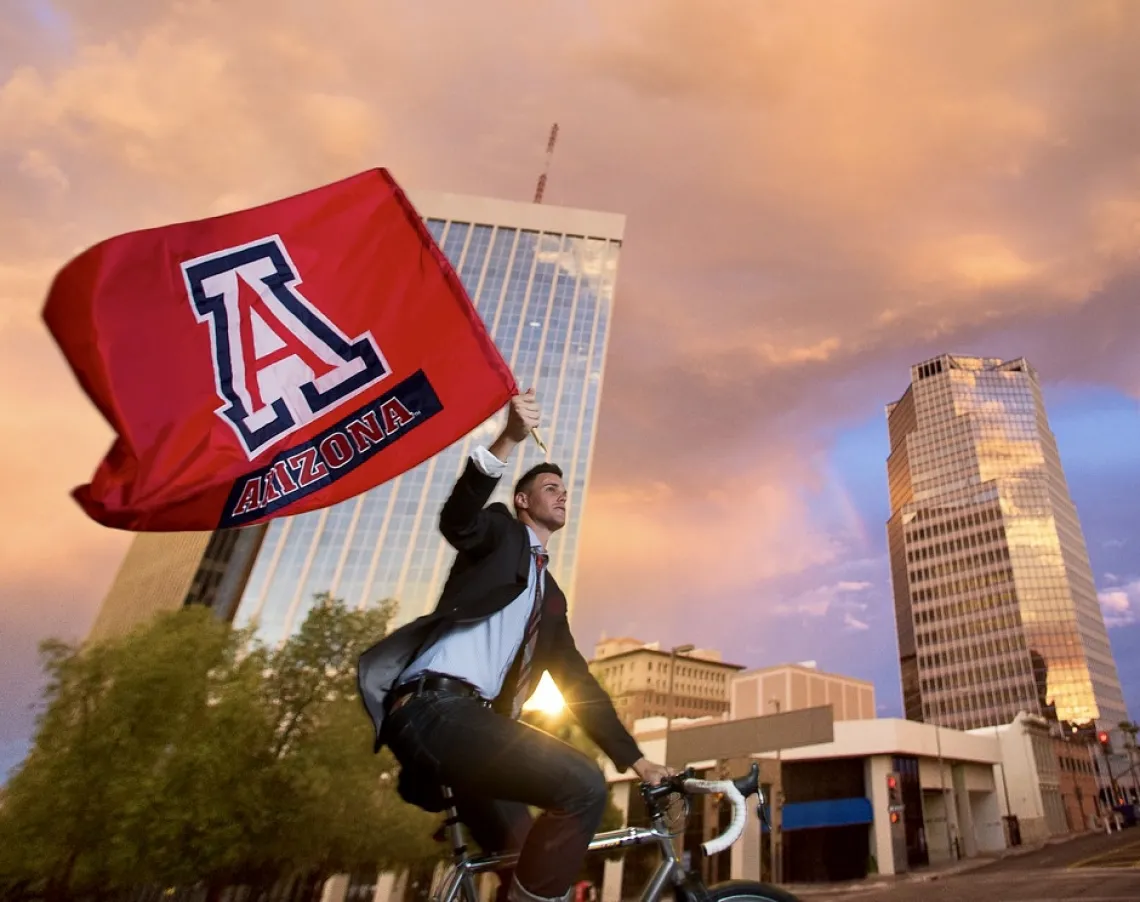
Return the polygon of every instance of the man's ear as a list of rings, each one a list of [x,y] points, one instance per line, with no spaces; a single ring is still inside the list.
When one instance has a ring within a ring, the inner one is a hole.
[[[517,492],[514,497],[514,505],[517,510],[524,510],[528,508],[528,498],[526,493],[522,492]]]

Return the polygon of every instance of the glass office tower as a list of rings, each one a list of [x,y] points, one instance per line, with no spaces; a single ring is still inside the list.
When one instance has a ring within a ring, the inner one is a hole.
[[[521,387],[534,386],[545,414],[542,432],[552,460],[562,466],[570,495],[570,520],[551,545],[551,568],[572,602],[581,526],[584,516],[618,261],[625,219],[619,215],[474,197],[409,192],[410,198],[456,270]],[[503,422],[501,414],[440,454],[394,480],[337,506],[271,522],[235,614],[235,624],[243,627],[256,619],[261,639],[272,644],[283,640],[300,626],[317,593],[326,592],[362,608],[392,597],[399,603],[399,623],[412,619],[434,607],[454,555],[438,533],[438,513],[476,441],[490,444]],[[545,458],[530,440],[519,448],[495,498],[509,502],[511,486],[524,470]]]
[[[1047,420],[1037,374],[1024,359],[1007,361],[946,355],[912,367],[910,386],[900,400],[888,406],[890,516],[888,534],[906,717],[966,729],[1009,723],[1021,709],[1075,725],[1097,721],[1111,729],[1127,715],[1082,532]]]

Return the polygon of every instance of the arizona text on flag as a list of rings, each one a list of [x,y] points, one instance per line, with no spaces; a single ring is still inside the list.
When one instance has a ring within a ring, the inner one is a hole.
[[[131,233],[102,242],[66,264],[52,283],[43,318],[80,382],[117,435],[91,482],[72,493],[89,516],[104,525],[138,531],[201,530],[244,525],[332,505],[393,478],[439,452],[494,414],[518,389],[454,271],[404,194],[385,169],[371,171],[264,206],[204,220]]]

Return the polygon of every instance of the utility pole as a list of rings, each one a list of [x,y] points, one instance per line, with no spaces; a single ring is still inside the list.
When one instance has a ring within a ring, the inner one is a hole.
[[[999,768],[1004,792],[1006,815],[1003,820],[1007,847],[1013,847],[1013,814],[1011,806],[1007,775],[1005,767],[999,726],[995,722],[994,729],[994,735],[998,745]],[[1016,844],[1020,845],[1020,841]]]
[[[671,723],[675,713],[675,706],[674,695],[676,660],[678,656],[691,653],[696,648],[692,643],[673,647],[670,651],[669,656],[670,661],[668,687],[667,710],[665,733],[665,743],[664,764],[669,765]],[[672,841],[675,848],[680,849],[684,837],[676,837]],[[710,809],[706,806],[706,815]]]
[[[782,782],[781,748],[776,748],[776,759],[777,781],[775,787],[770,828],[772,832],[772,863],[773,879],[776,884],[780,883],[783,879],[782,844],[782,811],[784,796]],[[771,699],[770,703],[774,708],[777,715],[781,714],[781,703],[779,699]]]
[[[667,705],[667,718],[665,730],[665,763],[668,764],[669,750],[669,740],[672,721],[675,715],[674,681],[677,656],[691,653],[696,648],[691,643],[674,647],[670,651],[670,660]]]
[[[951,812],[951,802],[947,800],[944,766],[941,744],[940,731],[940,724],[934,723],[935,730],[940,783],[940,789],[945,815],[945,827],[947,842],[947,851],[952,860],[957,858],[952,835],[950,818]]]

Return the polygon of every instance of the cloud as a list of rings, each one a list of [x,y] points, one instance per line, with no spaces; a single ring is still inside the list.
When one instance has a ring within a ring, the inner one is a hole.
[[[1098,593],[1101,607],[1105,620],[1106,626],[1110,628],[1128,626],[1140,620],[1140,579],[1135,579],[1128,583],[1108,590],[1103,590]]]
[[[866,625],[854,617],[853,611],[866,611],[869,604],[859,599],[867,590],[872,588],[872,584],[864,581],[840,581],[832,584],[819,586],[802,593],[791,601],[774,605],[771,612],[782,615],[821,618],[834,610],[842,612],[844,625],[853,629],[867,629]]]
[[[865,633],[867,644],[886,632],[858,629],[890,606],[881,565],[874,575],[845,565],[879,553],[845,514],[825,453],[838,430],[876,415],[906,387],[910,364],[946,350],[1030,357],[1047,380],[1111,386],[1139,398],[1140,159],[1140,21],[1125,3],[1033,0],[966,8],[953,0],[818,6],[660,0],[560,5],[344,0],[333,17],[319,4],[238,3],[221,18],[214,2],[55,0],[51,19],[23,3],[0,23],[0,168],[13,175],[0,183],[0,428],[21,440],[0,446],[0,488],[13,511],[0,543],[5,642],[18,591],[54,614],[18,640],[88,623],[128,539],[88,524],[65,493],[88,478],[110,439],[39,325],[39,307],[53,271],[81,248],[114,233],[265,202],[376,165],[388,165],[405,186],[530,199],[552,120],[562,126],[545,201],[627,214],[575,599],[575,629],[689,633],[700,609],[701,644],[729,646],[798,616]],[[61,559],[93,574],[77,585]]]
[[[658,483],[623,489],[598,488],[589,493],[583,529],[583,557],[593,563],[585,577],[584,596],[607,597],[649,611],[654,600],[701,594],[716,596],[742,591],[758,583],[817,565],[834,558],[837,548],[827,535],[814,529],[804,503],[794,490],[783,489],[765,470],[737,470],[730,486],[709,485],[702,493]],[[678,549],[678,527],[684,522],[683,546]],[[597,583],[595,575],[604,575],[604,585]],[[679,553],[684,562],[670,563]]]
[[[869,625],[865,622],[856,618],[849,611],[844,614],[844,626],[850,630],[857,631],[864,631],[870,629]]]

